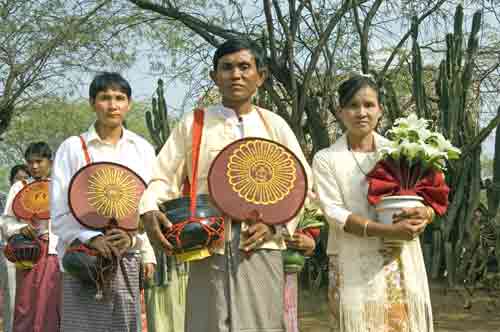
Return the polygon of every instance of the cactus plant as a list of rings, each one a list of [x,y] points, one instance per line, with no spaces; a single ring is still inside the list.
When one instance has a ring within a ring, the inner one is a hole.
[[[481,12],[475,12],[471,30],[464,57],[463,7],[459,5],[456,9],[454,20],[454,31],[446,36],[446,57],[440,64],[438,77],[436,83],[436,90],[439,100],[438,105],[440,117],[439,125],[444,135],[455,145],[463,149],[467,148],[467,144],[477,136],[479,131],[479,122],[477,118],[476,111],[467,98],[472,88],[472,74],[474,59],[478,50],[478,34],[481,23]],[[431,275],[435,277],[439,275],[440,263],[443,253],[444,255],[449,284],[454,285],[457,280],[457,274],[459,259],[474,212],[479,205],[480,179],[480,160],[481,146],[478,144],[459,160],[449,164],[448,180],[453,190],[447,215],[438,222],[439,227],[434,227],[432,238],[432,268]],[[420,115],[430,118],[432,110],[429,106],[424,85],[421,55],[417,40],[418,36],[417,24],[413,23],[412,71],[413,77],[413,95]]]
[[[156,150],[160,149],[164,144],[168,138],[170,134],[170,129],[168,115],[168,111],[164,94],[164,86],[163,82],[160,78],[157,83],[158,85],[156,91],[156,97],[153,97],[152,102],[152,110],[146,112],[146,122],[148,130],[153,140]]]

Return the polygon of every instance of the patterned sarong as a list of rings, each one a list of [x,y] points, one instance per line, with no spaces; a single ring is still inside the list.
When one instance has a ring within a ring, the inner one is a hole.
[[[138,254],[134,253],[130,253],[122,257],[121,261],[113,278],[106,286],[108,290],[103,300],[99,301],[95,300],[96,290],[83,285],[79,280],[66,273],[63,274],[63,294],[62,309],[61,332],[138,332],[138,317],[137,313],[138,301],[140,301],[139,282],[140,267],[139,264],[140,258]]]

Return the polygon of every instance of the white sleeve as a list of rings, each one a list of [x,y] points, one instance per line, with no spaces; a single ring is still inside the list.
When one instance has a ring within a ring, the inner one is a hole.
[[[141,246],[139,247],[141,254],[142,262],[145,264],[151,263],[156,265],[157,263],[153,247],[152,246],[146,233],[142,233],[144,234],[137,234],[136,236],[137,242],[136,246]]]
[[[323,213],[329,222],[333,223],[343,229],[348,218],[353,213],[345,207],[342,194],[335,177],[334,171],[330,166],[325,154],[320,152],[313,158],[313,171],[315,191],[317,195],[320,206]]]
[[[70,180],[76,171],[71,166],[72,159],[71,156],[71,138],[61,144],[56,153],[53,164],[50,185],[50,200],[51,210],[52,230],[66,246],[70,244],[77,239],[84,243],[94,237],[102,234],[102,232],[87,229],[80,225],[72,215],[69,208],[68,197],[68,192]]]
[[[21,220],[18,220],[15,216],[12,209],[13,201],[17,194],[24,186],[22,182],[18,180],[10,189],[7,198],[4,212],[3,225],[3,232],[6,240],[11,236],[19,232],[22,228],[26,226],[27,224]]]

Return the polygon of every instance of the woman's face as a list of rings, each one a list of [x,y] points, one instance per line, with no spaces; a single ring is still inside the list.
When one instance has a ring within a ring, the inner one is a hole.
[[[338,114],[339,117],[347,129],[348,133],[355,136],[362,137],[374,131],[382,114],[382,110],[378,102],[377,92],[372,87],[367,86],[360,89],[345,106],[341,108]]]
[[[27,180],[29,178],[29,174],[25,171],[23,169],[19,169],[15,175],[13,179],[13,183],[17,182],[18,181]]]

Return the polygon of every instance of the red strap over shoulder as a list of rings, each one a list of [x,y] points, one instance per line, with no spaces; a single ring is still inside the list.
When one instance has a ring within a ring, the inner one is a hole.
[[[85,142],[85,141],[82,136],[79,136],[82,148],[87,165],[91,163],[91,161],[87,146]]]
[[[190,209],[190,215],[194,217],[196,210],[196,203],[197,181],[197,175],[201,142],[203,131],[204,117],[204,113],[203,109],[196,109],[194,112],[194,119],[192,129],[192,172],[191,179],[192,183],[190,185],[188,180],[187,185],[189,186],[191,202]]]

